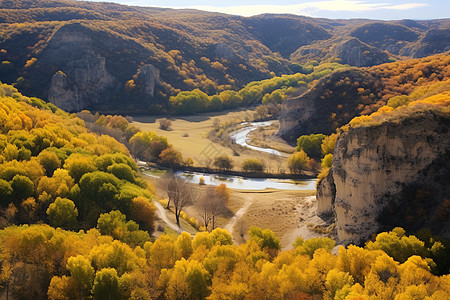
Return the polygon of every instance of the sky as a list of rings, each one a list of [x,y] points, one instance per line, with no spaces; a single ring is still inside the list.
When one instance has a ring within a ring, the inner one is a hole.
[[[386,20],[409,19],[427,19],[450,18],[450,0],[316,0],[242,0],[193,0],[189,1],[177,0],[109,0],[106,2],[114,2],[128,5],[157,7],[180,8],[189,8],[245,16],[250,16],[265,13],[287,13],[314,17],[335,18],[364,18]],[[90,1],[103,2],[100,0],[92,0]]]

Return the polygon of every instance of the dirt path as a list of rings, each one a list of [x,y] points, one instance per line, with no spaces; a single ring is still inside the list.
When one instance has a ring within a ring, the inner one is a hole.
[[[297,228],[295,228],[284,235],[281,241],[283,246],[281,250],[286,250],[292,248],[291,246],[295,241],[297,237],[301,237],[304,239],[309,239],[313,238],[326,237],[330,236],[330,234],[320,233],[311,229],[315,226],[326,226],[328,225],[324,220],[317,216],[316,211],[316,197],[314,196],[303,197],[303,201],[299,202],[298,209],[299,212],[298,217],[300,221]]]
[[[246,202],[235,214],[231,219],[228,224],[224,226],[224,229],[228,230],[230,233],[232,237],[233,235],[233,229],[238,220],[246,213],[248,209],[253,203],[253,198],[249,197]]]
[[[158,214],[162,221],[169,227],[181,234],[183,231],[182,229],[178,227],[175,223],[171,222],[167,217],[165,210],[161,204],[157,201],[153,201],[158,211]]]

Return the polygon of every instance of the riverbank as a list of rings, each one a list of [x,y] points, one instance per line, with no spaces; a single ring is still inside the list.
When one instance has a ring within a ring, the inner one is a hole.
[[[193,162],[193,167],[211,168],[215,157],[226,155],[231,158],[235,170],[239,169],[245,160],[251,158],[255,158],[259,159],[265,163],[267,174],[288,174],[288,168],[286,158],[236,145],[231,149],[229,143],[225,143],[222,138],[209,139],[208,135],[215,127],[219,131],[225,131],[227,135],[233,131],[241,129],[242,123],[254,121],[254,110],[247,110],[245,111],[232,111],[217,113],[208,113],[191,116],[176,117],[171,119],[171,126],[169,130],[164,130],[160,129],[158,120],[164,117],[150,116],[135,116],[132,124],[142,130],[149,131],[154,131],[159,135],[167,137],[169,142],[176,149],[181,152],[186,161],[189,157]],[[261,176],[257,174],[251,174],[254,176]]]
[[[161,170],[178,172],[177,171],[211,174],[209,175],[237,176],[245,178],[265,178],[278,179],[301,180],[316,179],[317,175],[311,172],[305,172],[305,174],[295,174],[277,173],[255,172],[228,170],[221,170],[204,167],[184,166],[177,166],[173,168],[166,167],[158,164],[154,163],[139,162],[139,166],[145,170],[157,169]]]

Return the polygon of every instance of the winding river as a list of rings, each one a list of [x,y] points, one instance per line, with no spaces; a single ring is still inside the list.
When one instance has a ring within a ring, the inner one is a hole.
[[[219,174],[202,173],[192,172],[185,172],[181,171],[176,174],[184,177],[188,182],[195,183],[199,183],[202,177],[205,183],[206,184],[216,186],[225,183],[228,188],[246,190],[263,190],[269,188],[283,190],[315,190],[316,184],[316,179],[299,180],[285,179],[259,178],[251,178]],[[231,133],[230,136],[236,143],[254,150],[268,153],[284,157],[288,155],[270,148],[263,148],[254,146],[247,144],[248,136],[249,133],[258,128],[272,125],[274,121],[266,121],[262,122],[243,123],[245,127]],[[153,169],[155,170],[144,171],[144,174],[154,177],[160,177],[164,172],[164,171]]]
[[[261,122],[242,123],[241,125],[248,125],[240,130],[235,131],[230,134],[231,139],[235,141],[236,144],[258,151],[284,157],[288,157],[288,155],[280,152],[274,149],[268,148],[264,148],[251,145],[246,142],[250,139],[248,137],[249,133],[257,129],[257,128],[264,127],[272,125],[276,121],[265,121]]]

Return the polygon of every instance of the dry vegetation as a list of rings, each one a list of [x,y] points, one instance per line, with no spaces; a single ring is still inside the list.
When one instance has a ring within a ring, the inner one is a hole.
[[[133,125],[143,130],[150,131],[154,131],[159,135],[165,136],[176,149],[182,149],[183,157],[188,158],[192,158],[194,162],[194,166],[211,167],[215,157],[225,154],[232,158],[236,170],[238,170],[244,161],[249,158],[258,158],[262,160],[266,163],[266,171],[277,173],[283,170],[287,173],[286,159],[265,153],[244,148],[238,147],[239,156],[235,156],[233,150],[229,148],[227,144],[224,145],[223,140],[218,139],[214,142],[207,138],[208,133],[218,122],[223,123],[238,124],[245,121],[253,119],[253,110],[247,110],[245,111],[232,111],[224,113],[209,113],[170,119],[172,120],[171,131],[164,131],[160,129],[157,121],[161,117],[152,117],[148,116],[144,117],[138,116],[134,117]]]

